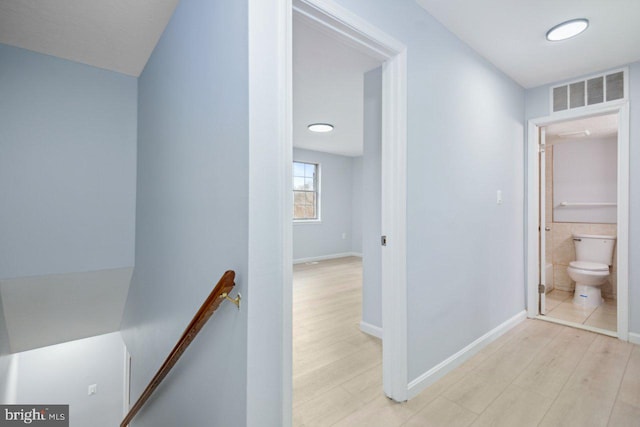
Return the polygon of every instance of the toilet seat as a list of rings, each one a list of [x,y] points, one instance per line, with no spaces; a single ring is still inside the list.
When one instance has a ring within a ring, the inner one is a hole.
[[[609,266],[605,264],[593,262],[583,261],[573,261],[568,265],[571,267],[577,269],[596,272],[609,271]]]

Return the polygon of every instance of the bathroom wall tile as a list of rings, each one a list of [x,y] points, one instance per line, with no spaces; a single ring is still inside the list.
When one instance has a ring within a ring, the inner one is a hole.
[[[569,276],[567,272],[566,266],[560,265],[554,265],[554,285],[556,289],[564,291],[572,291],[574,288],[574,283]]]
[[[546,240],[545,241],[545,255],[546,263],[553,263],[553,252],[554,246],[553,233],[552,231],[548,231],[545,235]]]
[[[602,285],[601,286],[601,290],[603,297],[611,297],[613,294],[612,285],[610,280],[609,280]]]
[[[575,251],[573,246],[572,233],[572,225],[565,223],[554,223],[552,230],[552,238],[554,246],[553,251],[553,258],[554,264],[562,264],[566,265],[575,258]]]
[[[602,290],[603,296],[613,299],[617,298],[617,272],[611,272],[609,278],[608,283],[606,283],[602,286]]]
[[[610,235],[617,236],[617,224],[590,224],[590,229],[589,233],[597,235]]]
[[[574,234],[589,234],[591,229],[591,224],[583,223],[570,223],[571,225],[571,233]]]
[[[571,261],[575,260],[575,250],[572,238],[564,238],[558,243],[554,237],[553,261],[554,265],[562,265],[567,266]]]
[[[553,222],[553,231],[556,242],[559,242],[565,239],[570,239],[572,232],[572,224],[568,223],[563,223]]]

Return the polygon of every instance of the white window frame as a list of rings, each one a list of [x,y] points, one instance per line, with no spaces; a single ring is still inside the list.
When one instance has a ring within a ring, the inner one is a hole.
[[[315,191],[316,195],[316,218],[312,218],[306,219],[307,218],[298,219],[294,218],[293,221],[296,224],[318,224],[322,222],[321,195],[321,164],[316,162],[299,160],[293,160],[292,164],[297,163],[310,164],[315,166],[316,168]],[[292,185],[292,192],[296,191]],[[295,206],[295,199],[292,206]]]

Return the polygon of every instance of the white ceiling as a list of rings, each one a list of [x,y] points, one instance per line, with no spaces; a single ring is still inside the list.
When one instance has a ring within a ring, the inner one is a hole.
[[[556,123],[546,127],[546,134],[548,143],[558,143],[566,140],[585,139],[594,139],[613,136],[617,135],[618,127],[618,114],[608,114],[581,119]],[[588,131],[589,135],[578,133]]]
[[[379,66],[380,62],[364,54],[335,37],[321,30],[299,15],[295,15],[293,37],[293,143],[295,147],[348,156],[362,156],[363,138],[363,73]],[[329,133],[320,134],[311,132],[306,128],[309,124],[318,122],[334,124],[334,130]]]
[[[415,0],[446,27],[475,50],[524,87],[530,88],[608,69],[640,60],[640,1],[635,0],[457,0]],[[590,26],[583,34],[568,40],[552,43],[545,40],[545,33],[555,25],[573,18],[586,18],[590,20]]]
[[[97,1],[59,0],[44,1],[40,0],[0,0],[0,43],[14,46],[134,76],[138,76],[142,71],[179,0],[119,0]]]
[[[133,268],[118,269],[0,280],[0,290],[11,352],[13,353],[98,335],[119,330],[121,320],[131,279]]]

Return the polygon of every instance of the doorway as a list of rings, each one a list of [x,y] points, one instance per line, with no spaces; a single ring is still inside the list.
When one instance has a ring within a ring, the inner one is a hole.
[[[334,37],[340,38],[358,50],[382,62],[382,103],[381,206],[382,233],[387,236],[387,244],[383,247],[381,263],[383,343],[382,360],[383,388],[386,395],[396,401],[403,401],[407,399],[406,288],[406,47],[349,11],[332,2],[313,0],[294,0],[293,13],[300,15]],[[290,312],[285,314],[285,336],[289,336],[292,329]],[[292,254],[292,240],[290,232],[285,238],[285,252]],[[292,188],[291,169],[290,165],[285,181],[288,192]],[[286,298],[292,298],[292,281],[287,281],[285,291]],[[285,215],[286,227],[290,227],[291,215]],[[289,114],[286,128],[291,128],[292,118]],[[291,382],[285,369],[284,384]],[[291,213],[292,196],[287,201],[288,209]],[[285,301],[284,310],[291,309],[291,304]],[[284,350],[287,354],[291,347],[285,343]],[[291,19],[286,32],[291,35]],[[292,87],[290,73],[287,87]],[[285,405],[292,400],[285,396]],[[292,106],[290,95],[287,103]],[[292,144],[286,149],[291,153]]]
[[[354,48],[342,38],[330,34],[303,15],[294,12],[293,20],[293,301],[293,425],[306,425],[340,420],[358,410],[363,400],[383,396],[381,360],[381,313],[381,244],[381,152],[382,62]],[[322,403],[336,399],[336,394],[340,395],[340,408],[328,407]],[[321,132],[314,132],[316,123],[322,123]]]
[[[527,248],[528,316],[617,337],[628,340],[628,203],[629,169],[628,108],[626,102],[615,106],[593,109],[587,114],[565,114],[558,118],[549,117],[531,120],[529,126],[528,171],[528,241]],[[584,247],[595,241],[602,243],[611,243],[614,249],[607,260],[595,260],[585,256]],[[597,275],[603,279],[586,288],[579,274],[583,272],[579,267],[589,268],[588,275]]]

